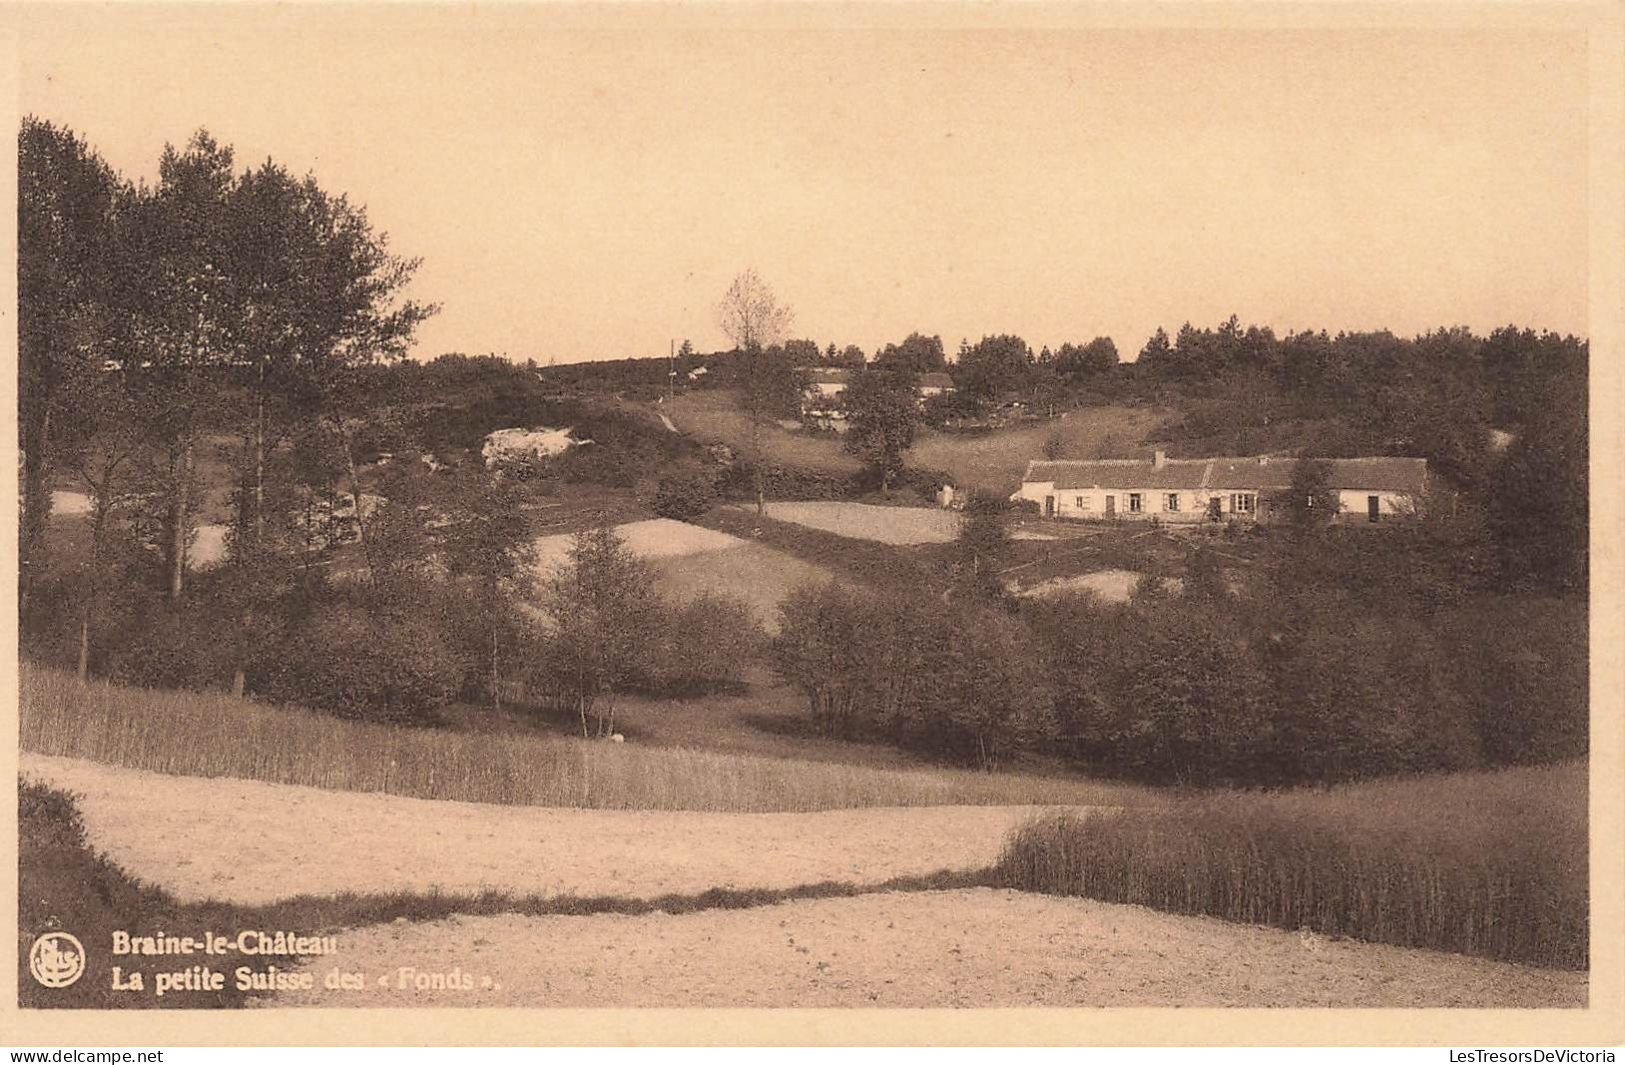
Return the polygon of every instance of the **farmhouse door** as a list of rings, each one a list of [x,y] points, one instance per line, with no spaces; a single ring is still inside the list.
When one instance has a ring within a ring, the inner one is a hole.
[[[1055,497],[1052,495],[1046,495],[1044,501],[1044,513],[1046,517],[1053,517],[1055,512]]]
[[[1369,521],[1375,523],[1380,521],[1380,500],[1378,495],[1370,495],[1368,498],[1368,515]]]
[[[1105,513],[1108,518],[1115,517],[1116,507],[1116,499],[1114,495],[1109,494],[1105,496]]]

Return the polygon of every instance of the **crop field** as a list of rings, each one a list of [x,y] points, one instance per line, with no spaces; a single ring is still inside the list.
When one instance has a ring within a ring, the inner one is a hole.
[[[660,592],[673,601],[686,602],[706,593],[719,594],[748,605],[757,623],[770,632],[777,629],[779,604],[798,586],[832,580],[830,571],[765,545],[710,528],[662,518],[625,523],[614,528],[630,551],[645,561],[656,575]],[[538,574],[550,573],[566,561],[573,537],[569,534],[554,534],[535,540]]]
[[[1073,410],[1060,417],[982,433],[920,432],[907,456],[909,465],[927,469],[940,469],[952,474],[958,486],[1005,495],[1015,490],[1029,461],[1044,458],[1046,445],[1054,438],[1060,451],[1056,457],[1073,459],[1123,457],[1155,435],[1168,417],[1166,412],[1144,407],[1106,406]]]
[[[588,741],[565,736],[472,733],[365,723],[214,694],[135,689],[79,681],[63,673],[26,666],[21,670],[21,750],[181,776],[229,777],[332,789],[496,804],[608,809],[792,812],[880,806],[971,805],[1123,805],[1158,793],[1151,789],[1068,777],[987,773],[937,768],[900,769]]]
[[[1284,793],[1217,793],[1185,799],[1126,817],[1083,820],[1063,813],[1044,816],[1017,833],[1000,862],[1001,882],[1012,887],[1145,905],[1157,909],[1389,943],[1427,947],[1557,968],[1586,968],[1588,953],[1587,775],[1583,762],[1447,775]]]
[[[711,889],[780,890],[826,882],[872,885],[948,872],[983,871],[992,865],[1008,832],[1034,812],[1034,807],[950,805],[750,814],[651,810],[590,810],[483,804],[321,789],[234,779],[167,776],[84,761],[24,754],[22,775],[74,794],[87,827],[119,867],[183,900],[261,905],[303,895],[427,893],[654,897],[698,894]],[[339,850],[325,845],[359,823],[368,829]]]

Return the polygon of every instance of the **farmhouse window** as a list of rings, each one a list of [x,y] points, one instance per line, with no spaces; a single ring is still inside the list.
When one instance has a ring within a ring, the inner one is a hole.
[[[1080,511],[1089,509],[1089,501],[1087,496],[1077,496],[1075,499],[1075,508]]]
[[[1236,493],[1232,495],[1231,508],[1233,513],[1252,513],[1254,509],[1254,495],[1250,493]]]
[[[1138,513],[1142,511],[1142,495],[1139,493],[1130,493],[1128,498],[1129,506],[1130,513]]]
[[[1180,508],[1179,493],[1169,493],[1165,495],[1164,510],[1170,512],[1178,512]]]

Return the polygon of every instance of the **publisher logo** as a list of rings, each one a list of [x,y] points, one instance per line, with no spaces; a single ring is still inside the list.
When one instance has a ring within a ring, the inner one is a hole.
[[[29,951],[29,970],[35,981],[46,988],[64,988],[76,982],[84,972],[85,966],[84,948],[77,938],[65,932],[49,932],[37,937]]]

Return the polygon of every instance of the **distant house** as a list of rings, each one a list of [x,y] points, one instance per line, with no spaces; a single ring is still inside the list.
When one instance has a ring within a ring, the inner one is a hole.
[[[1283,516],[1297,459],[1264,456],[1169,459],[1159,450],[1148,460],[1030,461],[1020,488],[1010,498],[1036,502],[1046,516],[1089,519],[1159,520],[1165,522],[1240,521],[1267,522]],[[1427,460],[1419,458],[1370,457],[1328,460],[1330,483],[1340,502],[1335,521],[1378,523],[1413,516],[1427,488]]]
[[[956,392],[956,387],[951,376],[944,372],[932,372],[921,375],[917,384],[917,391],[922,401],[931,397]]]
[[[846,431],[847,420],[841,408],[840,398],[851,384],[853,370],[840,367],[803,367],[798,370],[806,379],[802,400],[802,416],[804,421],[840,432]],[[934,372],[921,375],[916,382],[917,400],[922,404],[930,397],[956,391],[952,378],[946,373]]]
[[[808,382],[805,391],[806,400],[814,406],[834,399],[844,393],[850,383],[851,371],[845,368],[813,367],[798,371],[805,374]]]

